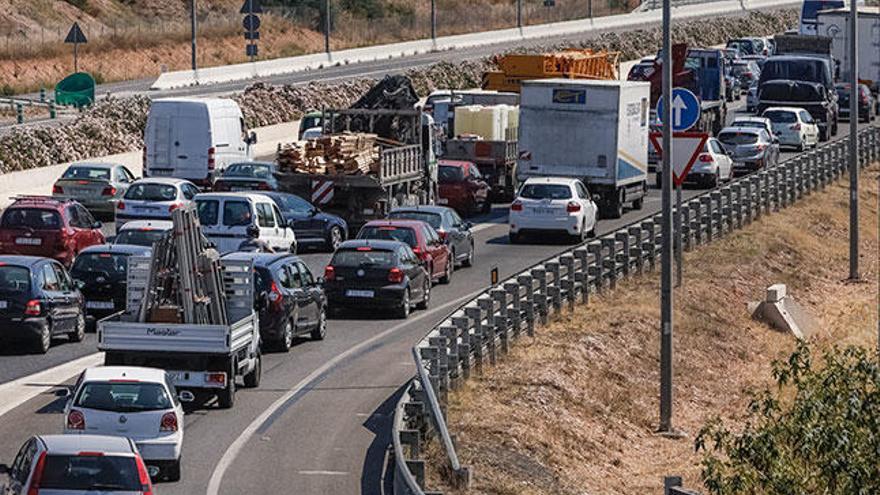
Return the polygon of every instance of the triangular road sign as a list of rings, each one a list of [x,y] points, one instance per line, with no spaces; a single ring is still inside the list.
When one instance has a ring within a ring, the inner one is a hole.
[[[672,138],[672,149],[671,163],[673,170],[673,180],[676,186],[680,186],[701,153],[708,139],[708,133],[690,132],[674,132]],[[650,138],[658,155],[658,159],[662,159],[662,133],[656,132],[650,134]]]
[[[75,21],[65,39],[64,43],[87,43],[87,39],[76,21]]]
[[[245,0],[240,10],[240,14],[248,14],[252,13],[254,14],[263,13],[263,11],[260,0]]]

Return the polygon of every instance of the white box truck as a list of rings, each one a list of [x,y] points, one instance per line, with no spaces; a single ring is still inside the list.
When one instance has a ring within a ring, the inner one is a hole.
[[[880,89],[880,7],[869,7],[859,6],[858,11],[857,38],[858,75],[859,79],[870,87],[876,95]],[[827,36],[832,39],[832,55],[839,64],[839,80],[843,82],[850,82],[849,39],[849,8],[820,11],[817,16],[817,35]]]
[[[218,98],[168,98],[153,100],[148,114],[144,140],[145,144],[143,173],[145,177],[170,177],[187,179],[200,186],[210,186],[215,174],[235,162],[250,161],[251,153],[250,147],[257,142],[254,133],[248,134],[241,109],[234,100]]]
[[[624,204],[630,203],[634,209],[641,209],[647,192],[647,162],[650,86],[648,82],[612,81],[579,81],[564,79],[533,80],[522,83],[518,142],[517,177],[520,183],[530,177],[574,177],[583,180],[597,200],[602,216],[609,218],[619,218],[623,213]]]

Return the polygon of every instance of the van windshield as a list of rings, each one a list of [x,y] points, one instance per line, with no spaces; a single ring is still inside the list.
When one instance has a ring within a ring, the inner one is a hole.
[[[200,224],[204,226],[213,226],[218,224],[218,218],[219,202],[216,200],[196,200],[197,209],[199,217]]]

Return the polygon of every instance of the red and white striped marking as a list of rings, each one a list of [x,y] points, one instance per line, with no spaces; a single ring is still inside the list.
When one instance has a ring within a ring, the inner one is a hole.
[[[311,203],[319,205],[326,205],[333,199],[334,193],[334,182],[331,180],[316,180],[312,182],[312,188]]]

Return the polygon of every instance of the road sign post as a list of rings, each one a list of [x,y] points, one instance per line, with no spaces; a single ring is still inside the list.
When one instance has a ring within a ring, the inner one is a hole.
[[[78,45],[81,43],[87,43],[87,40],[85,36],[77,22],[74,22],[67,35],[64,41],[65,43],[74,45],[74,72],[78,73]]]
[[[191,36],[191,67],[193,72],[197,71],[197,34],[196,0],[191,0],[190,6]]]
[[[849,33],[849,59],[851,74],[850,80],[849,145],[850,199],[850,237],[849,258],[850,271],[849,280],[854,281],[860,280],[859,265],[859,200],[858,196],[859,182],[858,148],[859,92],[857,35],[858,31],[857,18],[857,2],[852,1],[850,6]]]
[[[256,42],[260,39],[259,29],[261,25],[261,18],[257,15],[263,12],[260,0],[245,0],[239,12],[244,15],[242,23],[244,30],[244,37],[247,41],[246,50],[246,54],[253,63],[258,54],[258,47]]]
[[[672,363],[673,326],[672,315],[673,309],[672,266],[672,194],[671,153],[666,153],[662,158],[662,217],[661,238],[662,242],[661,255],[661,315],[660,358],[660,412],[659,433],[668,435],[674,432],[672,423],[673,389],[672,385],[673,375]],[[662,107],[658,109],[658,116],[663,123],[662,130],[662,144],[668,150],[672,147],[671,105],[672,83],[671,36],[671,0],[663,0],[662,17]]]

